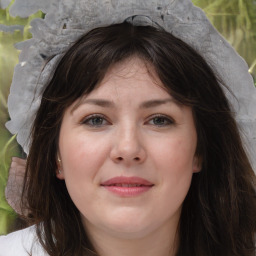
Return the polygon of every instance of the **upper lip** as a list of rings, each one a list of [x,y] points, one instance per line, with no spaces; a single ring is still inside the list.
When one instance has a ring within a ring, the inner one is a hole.
[[[109,186],[119,184],[133,184],[147,186],[153,186],[154,184],[147,180],[140,177],[134,177],[136,176],[131,177],[119,176],[107,180],[102,183],[101,182],[101,186]]]

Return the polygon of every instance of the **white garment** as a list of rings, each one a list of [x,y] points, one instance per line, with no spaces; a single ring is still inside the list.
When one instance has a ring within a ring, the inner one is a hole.
[[[42,247],[38,240],[36,233],[35,226],[31,226],[31,227],[18,231],[9,234],[5,236],[0,236],[0,256],[30,256],[28,255],[37,256],[49,256]]]

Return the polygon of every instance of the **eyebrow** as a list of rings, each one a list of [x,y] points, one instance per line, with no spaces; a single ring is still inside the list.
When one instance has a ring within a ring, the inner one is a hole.
[[[71,112],[75,111],[78,107],[85,104],[96,105],[96,106],[112,108],[114,107],[114,103],[110,101],[103,99],[88,99],[80,101],[72,108]]]
[[[166,99],[157,100],[159,99],[146,101],[140,104],[139,108],[149,108],[154,107],[168,103],[175,103],[177,106],[177,102],[174,99],[170,98]]]
[[[104,99],[84,99],[86,100],[82,101],[75,105],[73,109],[72,108],[72,112],[80,106],[80,105],[87,104],[99,106],[101,107],[114,108],[115,106],[114,102]],[[179,106],[179,105],[175,100],[171,98],[166,98],[168,99],[154,99],[143,102],[139,105],[139,106],[140,109],[147,108],[145,109],[155,107],[169,103],[174,103]]]
[[[87,99],[83,101],[82,100],[82,104],[88,104],[95,105],[103,107],[114,107],[114,103],[111,101],[103,99]]]

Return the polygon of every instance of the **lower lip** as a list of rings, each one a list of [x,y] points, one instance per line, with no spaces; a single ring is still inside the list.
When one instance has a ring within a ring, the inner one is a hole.
[[[132,197],[140,195],[148,191],[153,187],[151,186],[147,186],[131,187],[127,187],[109,186],[103,186],[104,188],[113,193],[123,197]]]

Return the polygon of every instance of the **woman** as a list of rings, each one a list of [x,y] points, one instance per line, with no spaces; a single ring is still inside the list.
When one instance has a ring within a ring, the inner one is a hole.
[[[128,22],[96,28],[83,35],[62,57],[43,92],[41,103],[36,115],[31,136],[32,142],[28,155],[23,196],[23,208],[29,211],[29,223],[35,225],[28,229],[0,238],[0,251],[8,255],[6,247],[15,240],[22,256],[22,250],[35,255],[157,255],[161,256],[186,255],[240,255],[255,255],[256,206],[255,197],[255,175],[244,150],[232,111],[216,76],[204,59],[186,43],[158,27],[134,25]]]

